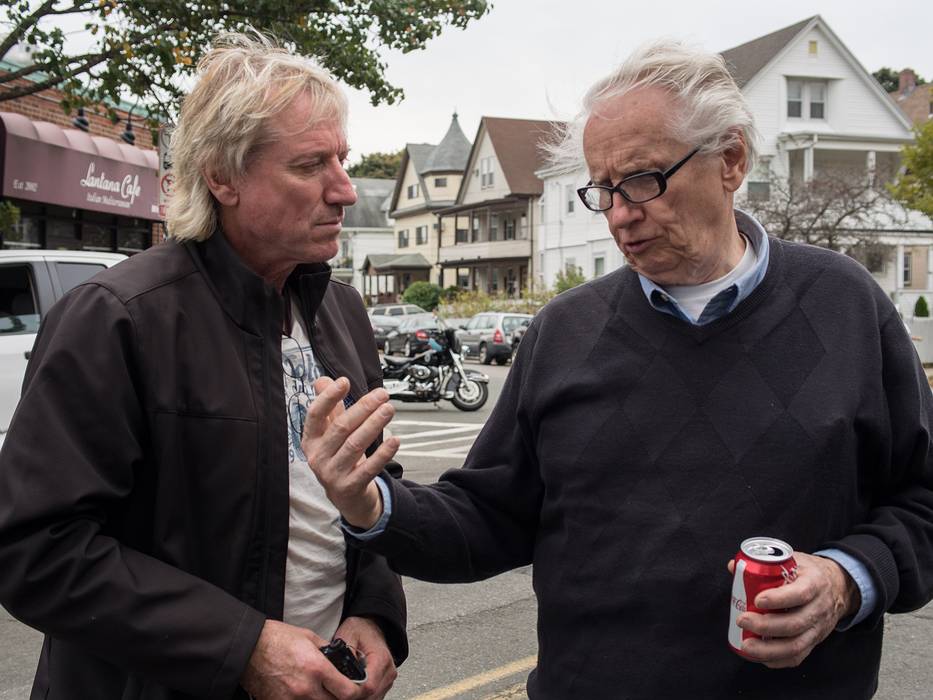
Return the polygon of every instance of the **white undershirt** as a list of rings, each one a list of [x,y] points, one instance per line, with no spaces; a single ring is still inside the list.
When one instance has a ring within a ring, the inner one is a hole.
[[[707,305],[718,293],[734,284],[740,277],[753,268],[757,261],[757,255],[754,248],[744,234],[740,234],[745,244],[745,251],[737,266],[721,278],[703,284],[666,286],[664,290],[675,300],[683,311],[694,321],[698,319]]]
[[[323,488],[309,467],[300,447],[300,434],[293,431],[291,419],[286,415],[288,436],[289,474],[289,534],[285,581],[284,622],[309,629],[324,639],[331,639],[340,623],[346,586],[346,545],[339,521],[339,513],[326,497]],[[301,390],[313,398],[313,381],[322,374],[315,361],[311,346],[299,320],[300,313],[293,301],[291,339],[283,337],[283,364],[288,360],[294,368],[303,364],[307,375],[303,380],[294,378],[283,370],[286,402]]]

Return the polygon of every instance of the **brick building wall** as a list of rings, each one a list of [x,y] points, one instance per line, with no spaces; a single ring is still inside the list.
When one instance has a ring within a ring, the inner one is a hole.
[[[933,117],[933,85],[927,84],[918,85],[916,73],[911,69],[903,69],[899,75],[899,89],[889,94],[905,113],[914,125],[921,125]]]
[[[21,114],[35,121],[47,121],[66,128],[73,128],[72,121],[77,114],[77,109],[73,109],[69,115],[65,113],[61,105],[63,94],[57,89],[49,89],[34,94],[9,100],[0,101],[0,111],[16,113]],[[125,128],[128,112],[120,109],[115,110],[121,119],[114,125],[106,115],[106,110],[99,107],[87,107],[84,113],[90,123],[89,133],[96,136],[103,136],[119,139]],[[157,148],[149,129],[140,116],[134,115],[133,119],[134,133],[136,137],[135,146],[146,149]],[[0,97],[9,89],[33,84],[30,80],[20,79],[0,87]]]

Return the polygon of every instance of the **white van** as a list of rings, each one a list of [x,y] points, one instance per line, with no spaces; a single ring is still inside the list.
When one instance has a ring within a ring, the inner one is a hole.
[[[41,319],[51,306],[69,290],[103,270],[125,259],[125,255],[112,253],[81,251],[23,249],[25,250],[0,250],[0,445],[8,428],[20,396],[26,365],[31,353]]]

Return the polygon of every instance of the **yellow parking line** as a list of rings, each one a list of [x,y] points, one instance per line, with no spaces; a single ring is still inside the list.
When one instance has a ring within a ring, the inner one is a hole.
[[[411,700],[446,700],[495,681],[522,672],[531,670],[536,664],[537,657],[534,655],[470,677],[444,687],[438,688],[410,699]]]

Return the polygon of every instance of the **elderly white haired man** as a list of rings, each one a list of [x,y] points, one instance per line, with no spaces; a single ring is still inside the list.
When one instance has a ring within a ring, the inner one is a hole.
[[[312,466],[362,547],[386,555],[398,572],[435,581],[472,581],[531,563],[538,602],[539,665],[527,681],[531,698],[868,698],[876,691],[884,613],[918,609],[933,592],[933,453],[931,453],[931,392],[910,340],[890,301],[860,265],[832,251],[772,239],[754,219],[732,207],[753,158],[755,137],[751,114],[721,57],[669,41],[649,45],[633,55],[586,96],[585,109],[557,152],[584,158],[590,181],[578,193],[589,209],[603,213],[628,266],[557,297],[535,319],[526,334],[498,404],[461,469],[450,471],[433,487],[375,477],[389,495],[382,498],[374,480],[380,457],[363,458],[351,445],[367,445],[392,418],[377,391],[346,412],[339,406],[348,386],[345,381],[320,380],[303,441]],[[731,581],[726,565],[743,539],[763,534],[789,541],[797,549],[798,579],[756,597],[758,606],[772,613],[739,615],[739,625],[763,637],[744,641],[744,652],[760,664],[732,654],[727,643]]]
[[[199,81],[185,101],[172,145],[177,186],[166,224],[174,240],[137,255],[73,290],[45,317],[27,373],[23,394],[0,459],[0,600],[16,617],[46,633],[31,698],[167,699],[172,698],[382,698],[407,652],[404,599],[399,579],[378,555],[347,549],[337,511],[324,496],[300,449],[301,429],[314,378],[327,374],[349,378],[348,403],[382,383],[377,353],[358,292],[332,280],[325,262],[336,254],[344,209],[357,199],[346,172],[345,99],[334,81],[313,62],[291,55],[259,37],[223,36],[199,65]],[[366,656],[368,681],[358,685],[343,675],[318,649],[336,636]]]

